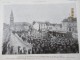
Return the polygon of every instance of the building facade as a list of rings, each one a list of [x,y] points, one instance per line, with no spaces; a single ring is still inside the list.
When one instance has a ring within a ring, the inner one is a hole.
[[[46,22],[35,22],[35,25],[34,23],[33,28],[39,31],[46,31],[47,30],[47,26]]]
[[[26,32],[28,33],[29,30],[31,25],[29,23],[25,22],[14,22],[14,18],[13,13],[11,10],[10,21],[10,35],[9,33],[10,37],[9,35],[9,41],[7,45],[7,53],[5,54],[31,54],[32,52],[32,45],[31,44],[27,42],[28,41],[23,39],[25,31]],[[14,34],[14,32],[15,32],[15,33]],[[19,33],[18,34],[18,32],[19,32]],[[23,34],[22,35],[22,33],[23,33]],[[21,36],[20,37],[20,35],[21,35]]]
[[[74,16],[74,9],[72,7],[71,12],[71,16],[66,19],[65,18],[62,22],[62,27],[63,31],[69,32],[73,32],[71,33],[76,32],[77,34],[77,20]]]
[[[71,12],[71,14],[68,18],[63,20],[62,23],[62,29],[63,31],[72,33],[72,37],[76,39],[78,39],[78,38],[77,25],[77,19],[78,18],[74,17],[74,9],[72,7]]]
[[[10,27],[12,31],[28,31],[31,25],[29,23],[25,22],[14,22],[14,18],[13,11],[11,11],[10,18]]]

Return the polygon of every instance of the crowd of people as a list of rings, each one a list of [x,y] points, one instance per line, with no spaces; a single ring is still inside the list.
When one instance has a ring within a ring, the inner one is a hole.
[[[28,41],[33,45],[32,49],[32,53],[35,54],[46,54],[49,53],[47,54],[51,53],[49,54],[56,53],[78,53],[79,51],[78,42],[79,41],[72,38],[61,37],[57,37],[53,36],[52,38],[44,39],[35,39]]]
[[[70,38],[64,37],[60,37],[62,36],[58,37],[60,36],[47,36],[45,39],[44,37],[39,39],[38,38],[34,39],[30,40],[32,39],[28,39],[27,41],[32,44],[32,54],[48,54],[51,53],[49,54],[58,53],[78,53],[79,51],[78,42],[79,41],[71,37]],[[23,37],[22,38],[23,40],[27,40]]]

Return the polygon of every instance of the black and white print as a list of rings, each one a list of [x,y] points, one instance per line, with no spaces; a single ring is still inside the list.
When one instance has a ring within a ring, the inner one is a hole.
[[[4,8],[4,17],[3,30],[2,53],[3,55],[12,54],[64,54],[75,53],[79,53],[78,37],[77,24],[76,6],[75,4],[66,3],[64,4],[34,4],[18,5],[5,5]]]

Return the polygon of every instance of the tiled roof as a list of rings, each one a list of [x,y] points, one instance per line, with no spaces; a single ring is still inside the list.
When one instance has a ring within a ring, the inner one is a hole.
[[[13,24],[18,25],[23,25],[30,26],[30,23],[24,22],[16,22]]]

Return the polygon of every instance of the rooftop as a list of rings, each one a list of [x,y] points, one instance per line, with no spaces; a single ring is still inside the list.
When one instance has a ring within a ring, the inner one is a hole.
[[[68,18],[63,20],[62,22],[76,22],[77,20],[77,18],[69,17]]]
[[[15,25],[21,25],[24,26],[22,25],[26,26],[30,26],[30,23],[24,22],[14,22]]]

